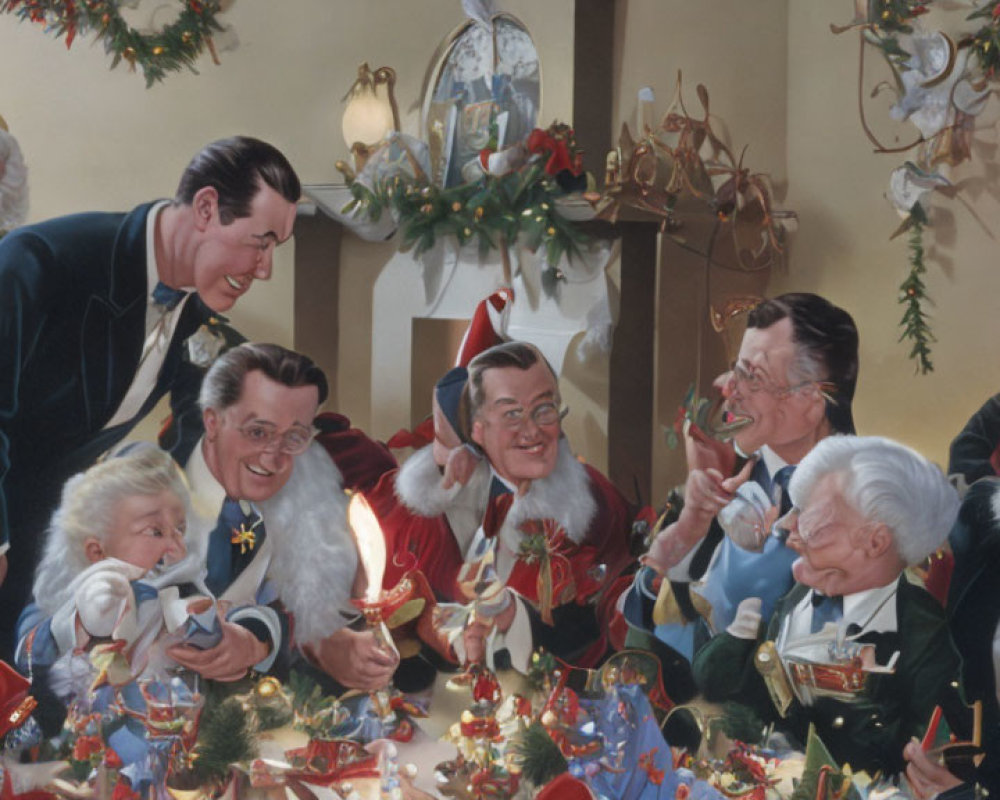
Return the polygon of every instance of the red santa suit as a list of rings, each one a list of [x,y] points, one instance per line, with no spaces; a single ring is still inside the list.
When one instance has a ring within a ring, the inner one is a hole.
[[[629,563],[628,541],[634,512],[613,485],[596,470],[576,460],[563,437],[554,473],[531,483],[527,492],[519,497],[502,482],[484,459],[464,486],[441,489],[441,474],[429,446],[417,452],[398,470],[386,474],[369,496],[382,525],[391,557],[383,586],[390,588],[407,573],[421,571],[439,600],[468,604],[487,574],[510,590],[516,607],[514,621],[506,632],[493,631],[487,644],[488,657],[505,648],[515,668],[527,672],[531,652],[539,646],[580,667],[594,665],[607,650],[607,630],[600,602],[607,587]],[[456,649],[461,656],[461,637],[452,637]]]

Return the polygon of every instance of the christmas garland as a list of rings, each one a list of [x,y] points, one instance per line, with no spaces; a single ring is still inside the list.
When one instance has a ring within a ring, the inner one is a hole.
[[[574,256],[590,238],[557,211],[557,200],[573,190],[582,188],[587,184],[578,164],[578,151],[572,129],[556,122],[548,130],[535,129],[526,144],[527,159],[517,168],[498,173],[487,170],[493,150],[484,148],[481,157],[485,172],[478,180],[446,188],[431,183],[422,175],[415,177],[399,173],[371,188],[356,180],[350,184],[354,202],[344,209],[345,213],[360,208],[372,222],[389,210],[397,220],[403,237],[401,251],[413,248],[416,257],[430,249],[441,236],[453,236],[461,246],[475,240],[483,257],[497,248],[506,259],[507,246],[517,240],[533,253],[543,248],[549,268],[542,276],[547,289],[564,277],[556,267],[564,254]]]
[[[142,69],[148,89],[155,82],[163,80],[167,73],[186,67],[197,73],[194,63],[207,47],[215,64],[219,63],[212,41],[212,33],[223,29],[216,19],[219,10],[219,0],[182,0],[182,9],[176,21],[153,33],[141,33],[123,20],[117,0],[0,0],[0,13],[15,13],[20,19],[42,24],[57,37],[65,36],[66,46],[70,48],[77,35],[95,31],[97,39],[103,42],[106,52],[113,55],[112,70],[124,59],[133,71],[137,65]]]
[[[970,159],[974,118],[986,103],[986,83],[1000,77],[1000,0],[987,0],[965,18],[981,24],[974,32],[963,34],[955,41],[937,31],[928,36],[914,21],[929,11],[934,0],[872,0],[865,16],[845,26],[830,26],[836,34],[859,27],[862,37],[858,90],[861,124],[878,153],[901,153],[917,147],[916,157],[894,171],[890,184],[890,198],[905,219],[893,236],[909,231],[909,272],[900,289],[899,303],[906,307],[900,323],[901,339],[911,342],[910,355],[922,375],[933,371],[929,345],[935,341],[925,309],[929,301],[921,275],[925,272],[923,236],[929,224],[926,206],[919,201],[935,189],[954,193],[953,187],[940,171],[940,164],[955,166]],[[920,136],[909,145],[885,147],[871,130],[865,117],[862,86],[866,43],[879,50],[894,73],[899,99],[892,112],[899,118],[912,120],[920,130]],[[922,72],[925,65],[917,47],[907,51],[900,37],[913,35],[929,41],[935,36],[950,49],[948,67],[928,79]],[[947,120],[934,125],[927,118],[917,121],[917,113],[934,104],[933,93],[947,95],[938,99],[950,109]],[[957,99],[958,84],[965,84],[962,104]],[[958,53],[968,49],[968,61],[959,61]],[[978,71],[967,67],[973,60],[978,63]]]

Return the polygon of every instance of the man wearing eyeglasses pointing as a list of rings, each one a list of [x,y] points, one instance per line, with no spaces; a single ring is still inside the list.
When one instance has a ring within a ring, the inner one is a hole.
[[[627,562],[632,511],[616,489],[594,469],[577,461],[562,433],[559,390],[555,374],[537,348],[522,342],[507,342],[484,351],[469,362],[468,373],[457,367],[439,384],[435,396],[435,444],[415,453],[399,471],[386,475],[372,497],[398,564],[411,560],[428,579],[438,599],[461,604],[466,613],[452,614],[439,633],[447,636],[459,661],[477,663],[505,650],[514,668],[526,672],[533,649],[539,646],[574,664],[592,666],[607,649],[607,628],[601,623],[599,599]],[[455,458],[469,452],[462,439],[476,447],[482,458],[468,476],[453,482],[450,475]]]
[[[650,568],[666,576],[658,588],[652,570],[640,570],[624,613],[630,625],[629,645],[659,648],[657,641],[664,642],[689,660],[708,634],[723,631],[733,622],[738,605],[746,597],[761,597],[765,623],[778,600],[792,585],[791,565],[796,555],[778,538],[767,534],[787,499],[787,486],[793,470],[818,442],[831,434],[855,432],[851,407],[858,371],[858,333],[850,314],[815,294],[793,293],[766,300],[750,313],[736,364],[715,381],[725,399],[726,425],[735,430],[731,444],[715,441],[696,429],[687,437],[688,475],[680,517],[657,534],[644,561]],[[736,522],[725,533],[722,525],[728,512]],[[736,504],[753,513],[737,513]],[[748,516],[757,520],[753,526],[746,525]],[[679,615],[660,610],[679,609]]]

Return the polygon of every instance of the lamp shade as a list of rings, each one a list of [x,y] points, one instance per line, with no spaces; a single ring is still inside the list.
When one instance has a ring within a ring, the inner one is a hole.
[[[347,145],[350,149],[357,143],[369,146],[376,144],[391,132],[398,129],[398,114],[393,93],[395,78],[395,71],[388,67],[380,67],[373,73],[366,62],[359,67],[357,79],[344,98],[347,104],[342,119],[342,132]]]

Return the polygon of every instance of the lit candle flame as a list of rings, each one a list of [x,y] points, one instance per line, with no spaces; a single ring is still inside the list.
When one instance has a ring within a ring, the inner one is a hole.
[[[356,543],[360,561],[365,572],[367,583],[364,600],[369,603],[376,603],[381,595],[382,580],[386,564],[386,552],[383,534],[377,519],[363,495],[354,492],[348,506],[348,522]]]

